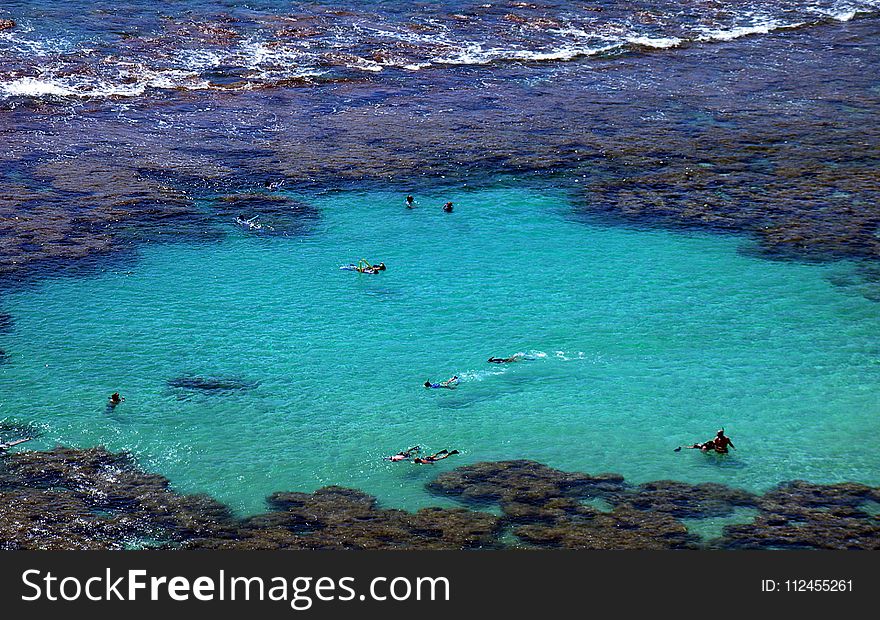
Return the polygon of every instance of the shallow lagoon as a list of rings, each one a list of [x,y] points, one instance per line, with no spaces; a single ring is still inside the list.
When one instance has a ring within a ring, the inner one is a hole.
[[[775,262],[751,256],[744,237],[612,227],[582,222],[562,191],[510,183],[491,190],[417,196],[418,208],[408,212],[399,193],[342,192],[302,197],[321,213],[308,235],[280,236],[239,229],[231,220],[221,241],[144,247],[137,262],[83,278],[57,277],[29,290],[4,295],[1,308],[14,317],[14,328],[0,339],[9,361],[0,366],[1,418],[39,422],[46,430],[34,447],[102,445],[135,451],[145,467],[166,474],[181,491],[206,491],[244,513],[263,510],[263,497],[276,490],[311,490],[330,483],[362,488],[388,505],[412,508],[446,503],[425,493],[422,485],[446,468],[483,460],[530,458],[567,470],[620,472],[633,482],[662,479],[714,481],[758,491],[786,479],[880,483],[880,454],[851,447],[857,435],[876,432],[880,397],[880,305],[830,282],[852,266]],[[417,443],[430,450],[458,448],[463,453],[433,467],[385,463],[380,457]],[[740,450],[725,458],[671,450],[679,444],[708,438],[723,424]],[[171,387],[168,382],[181,377],[233,378],[246,388],[214,392]],[[362,257],[386,262],[389,271],[372,277],[337,269]],[[420,384],[457,374],[465,379],[456,391],[424,389]],[[486,364],[485,358],[528,352],[535,360],[504,366]],[[128,400],[108,413],[105,398],[118,389]],[[439,209],[448,198],[457,204],[453,215]]]

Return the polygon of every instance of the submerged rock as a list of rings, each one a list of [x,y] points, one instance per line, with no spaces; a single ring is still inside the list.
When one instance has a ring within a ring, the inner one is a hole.
[[[239,391],[243,391],[255,389],[260,383],[233,378],[218,378],[195,376],[184,376],[169,380],[167,383],[169,387],[173,388],[206,393],[212,393],[221,394]]]
[[[759,498],[757,505],[760,511],[753,523],[725,526],[722,538],[714,542],[716,546],[728,548],[867,549],[880,549],[880,516],[867,508],[880,502],[880,488],[853,483],[819,485],[801,481],[794,481],[780,485]]]

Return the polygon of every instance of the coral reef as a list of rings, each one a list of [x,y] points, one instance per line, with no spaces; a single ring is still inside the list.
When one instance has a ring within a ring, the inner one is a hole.
[[[785,483],[760,496],[721,485],[661,481],[632,486],[615,474],[590,475],[560,471],[532,461],[481,462],[444,473],[427,486],[431,492],[463,502],[464,508],[424,508],[414,513],[378,506],[376,498],[357,490],[331,486],[310,493],[278,492],[268,497],[269,512],[245,518],[234,517],[227,507],[204,495],[186,495],[175,492],[164,477],[142,471],[129,454],[115,454],[101,448],[79,450],[60,447],[46,452],[19,452],[0,457],[0,549],[113,549],[155,547],[177,548],[294,549],[481,549],[506,547],[596,549],[796,548],[819,549],[880,549],[880,521],[874,508],[880,503],[880,489],[853,483],[818,485],[798,481]],[[751,522],[726,526],[721,537],[704,544],[681,520],[728,516],[739,506],[758,510]],[[499,504],[500,516],[477,509]],[[606,511],[590,503],[598,500],[608,505]]]

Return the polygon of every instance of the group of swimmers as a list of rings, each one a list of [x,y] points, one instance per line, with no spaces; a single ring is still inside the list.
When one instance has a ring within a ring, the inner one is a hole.
[[[384,460],[395,462],[407,461],[411,459],[414,464],[433,464],[450,456],[461,453],[457,450],[442,450],[433,454],[424,457],[414,456],[421,452],[420,446],[415,446],[391,456],[384,457]]]
[[[460,382],[460,377],[455,375],[449,379],[439,382],[425,381],[424,388],[437,389],[443,388],[448,389],[455,389]],[[523,360],[534,359],[521,353],[518,353],[511,356],[503,358],[492,356],[486,361],[489,363],[501,364],[518,362]]]
[[[407,195],[405,202],[406,208],[411,209],[415,209],[415,201],[413,195]],[[453,212],[453,202],[449,201],[443,205],[442,210],[447,213]]]

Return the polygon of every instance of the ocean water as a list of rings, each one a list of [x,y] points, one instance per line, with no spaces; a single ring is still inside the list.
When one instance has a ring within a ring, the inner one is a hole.
[[[141,246],[136,257],[78,277],[48,275],[37,284],[4,294],[1,309],[14,317],[14,329],[0,337],[8,361],[0,366],[0,418],[34,422],[45,431],[33,448],[49,448],[57,443],[131,450],[145,467],[168,476],[179,490],[208,492],[244,514],[262,510],[268,493],[340,484],[374,493],[384,505],[410,508],[447,503],[426,493],[422,485],[444,470],[477,461],[528,458],[567,470],[622,473],[632,482],[666,479],[717,481],[757,491],[786,480],[880,482],[880,455],[856,444],[876,431],[880,394],[880,304],[834,282],[856,268],[846,261],[820,265],[755,257],[749,237],[619,226],[583,219],[569,192],[533,181],[509,179],[476,190],[439,189],[417,193],[417,209],[407,210],[398,191],[286,192],[314,209],[307,227],[296,234],[272,234],[272,214],[261,215],[264,230],[245,230],[226,217],[209,239]],[[416,444],[428,451],[457,448],[462,453],[433,466],[384,462],[382,457]],[[739,449],[723,459],[673,447],[709,438],[723,425]],[[172,386],[179,377],[224,380],[229,390],[203,390]],[[338,268],[361,258],[388,264],[385,273],[367,276]],[[462,376],[456,390],[427,390],[421,383]],[[487,364],[486,358],[521,353],[532,359],[506,365]],[[113,411],[106,409],[107,396],[118,389],[127,400]],[[455,201],[454,214],[439,209],[446,200]]]

